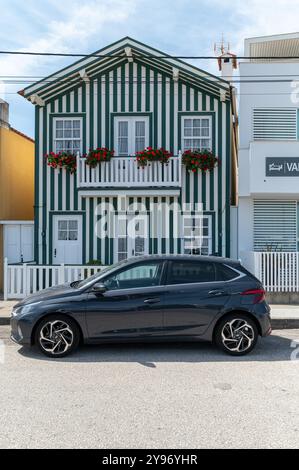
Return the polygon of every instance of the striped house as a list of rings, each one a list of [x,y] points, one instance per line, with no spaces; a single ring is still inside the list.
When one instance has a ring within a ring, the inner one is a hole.
[[[230,83],[130,38],[126,37],[26,88],[19,93],[35,105],[35,261],[40,264],[84,264],[96,259],[105,265],[138,254],[190,253],[190,237],[183,227],[192,228],[197,214],[201,214],[202,240],[194,252],[204,254],[211,253],[230,256],[230,219],[231,205],[235,200],[236,154],[235,146],[234,107]],[[181,151],[195,148],[210,148],[220,160],[219,166],[206,173],[190,173],[181,162]],[[156,161],[144,169],[138,168],[134,153],[149,146],[165,148],[173,154],[167,167]],[[48,166],[44,156],[52,151],[57,152],[67,150],[77,154],[77,173],[72,174],[64,169],[55,169]],[[93,169],[86,165],[84,156],[89,149],[105,147],[115,150],[115,157]]]

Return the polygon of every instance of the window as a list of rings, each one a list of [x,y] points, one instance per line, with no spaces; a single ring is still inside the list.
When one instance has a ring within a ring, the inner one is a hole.
[[[183,151],[188,150],[195,150],[212,149],[212,133],[211,129],[212,125],[212,121],[210,116],[203,117],[182,117],[182,134],[183,138],[182,147]]]
[[[214,263],[212,263],[201,261],[198,262],[194,261],[181,261],[183,262],[173,261],[170,266],[170,271],[168,275],[168,284],[181,284],[192,283],[211,282],[215,281],[215,270]]]
[[[66,119],[54,118],[53,124],[54,126],[53,132],[54,138],[54,151],[58,153],[59,152],[65,152],[76,153],[81,151],[82,145],[82,122],[81,118],[70,119]]]
[[[238,273],[235,271],[234,271],[227,266],[219,263],[215,263],[216,275],[216,280],[219,281],[228,281],[238,277]]]
[[[114,118],[114,132],[115,138],[114,147],[116,151],[116,156],[124,156],[133,155],[137,152],[142,150],[149,146],[149,118],[146,116],[136,117],[138,116],[120,117],[118,116]]]
[[[200,215],[194,216],[188,216],[183,216],[183,228],[184,234],[183,238],[184,250],[184,254],[192,254],[207,255],[211,254],[212,250],[212,239],[211,220],[211,216],[204,216]]]
[[[104,283],[106,287],[110,290],[117,289],[123,289],[143,287],[148,287],[157,286],[160,284],[163,262],[150,262],[146,263],[140,263],[127,268],[105,279]]]
[[[58,240],[62,240],[64,241],[69,240],[73,241],[78,240],[78,221],[76,220],[59,220],[58,223]]]

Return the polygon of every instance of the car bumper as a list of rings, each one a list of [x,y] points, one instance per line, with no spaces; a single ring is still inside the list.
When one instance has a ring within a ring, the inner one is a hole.
[[[32,328],[30,323],[24,319],[15,317],[12,317],[10,321],[11,331],[11,338],[14,342],[22,345],[31,344],[31,334]]]
[[[265,337],[270,335],[272,331],[271,320],[270,313],[267,313],[267,314],[260,316],[259,315],[259,319],[261,334],[262,337]]]

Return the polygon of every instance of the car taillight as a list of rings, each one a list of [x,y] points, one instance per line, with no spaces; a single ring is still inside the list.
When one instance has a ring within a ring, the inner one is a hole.
[[[250,289],[243,292],[242,293],[241,295],[254,295],[255,297],[253,303],[255,304],[263,302],[265,299],[265,290],[261,288],[259,289]]]

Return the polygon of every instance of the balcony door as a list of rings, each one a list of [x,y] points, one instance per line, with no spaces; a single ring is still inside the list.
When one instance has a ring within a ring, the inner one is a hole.
[[[149,116],[139,116],[135,115],[133,116],[116,116],[114,119],[114,147],[116,152],[116,156],[122,157],[135,155],[135,153],[144,149],[149,146]]]

